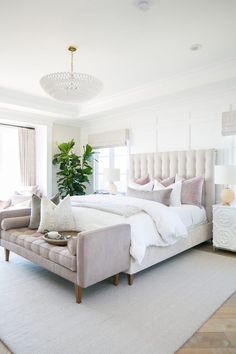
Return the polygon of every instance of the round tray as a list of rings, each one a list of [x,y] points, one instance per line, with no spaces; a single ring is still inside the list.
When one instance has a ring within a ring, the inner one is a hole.
[[[66,246],[68,241],[69,240],[64,239],[60,240],[47,238],[45,235],[41,237],[48,243],[53,245],[62,246]]]

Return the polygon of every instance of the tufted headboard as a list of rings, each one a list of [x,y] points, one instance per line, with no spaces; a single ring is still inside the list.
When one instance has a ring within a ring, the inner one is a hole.
[[[130,169],[129,176],[131,179],[144,176],[148,174],[150,178],[157,176],[163,178],[174,176],[177,174],[185,178],[189,178],[197,176],[203,176],[205,180],[203,200],[203,203],[206,209],[208,220],[212,222],[212,206],[215,202],[214,165],[215,167],[216,154],[216,150],[210,149],[206,150],[198,150],[163,152],[154,153],[134,154],[130,156]]]

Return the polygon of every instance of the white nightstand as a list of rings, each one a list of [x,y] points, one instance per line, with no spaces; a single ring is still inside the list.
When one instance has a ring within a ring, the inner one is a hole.
[[[236,252],[236,207],[232,206],[214,205],[213,208],[213,245],[214,247],[228,250]]]

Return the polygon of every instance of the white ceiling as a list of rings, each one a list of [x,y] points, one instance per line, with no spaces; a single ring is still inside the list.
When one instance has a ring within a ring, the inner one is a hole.
[[[133,0],[44,0],[37,1],[27,0],[0,0],[0,87],[11,89],[39,96],[46,97],[39,84],[39,79],[47,73],[57,71],[67,71],[69,67],[69,59],[66,49],[69,44],[77,44],[79,48],[75,66],[76,70],[97,76],[104,83],[104,89],[98,98],[102,99],[129,90],[155,82],[174,75],[187,72],[236,57],[236,0],[153,0],[153,4],[149,11],[142,12],[133,6]],[[202,50],[193,53],[189,48],[193,43],[202,43]]]

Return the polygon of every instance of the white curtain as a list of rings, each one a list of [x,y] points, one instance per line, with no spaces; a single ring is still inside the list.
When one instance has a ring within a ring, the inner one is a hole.
[[[35,131],[34,129],[22,128],[18,128],[19,142],[20,167],[21,181],[22,185],[27,186],[32,186],[36,184],[36,164],[35,141]]]

